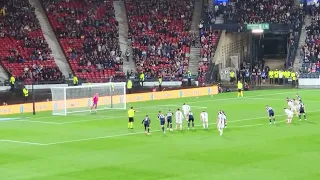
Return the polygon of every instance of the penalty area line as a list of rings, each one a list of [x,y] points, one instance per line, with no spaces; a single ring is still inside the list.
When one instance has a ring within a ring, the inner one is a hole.
[[[35,145],[41,145],[39,146],[43,145],[47,145],[45,144],[34,142],[20,141],[15,140],[1,139],[0,138],[0,142],[5,142],[19,144]]]

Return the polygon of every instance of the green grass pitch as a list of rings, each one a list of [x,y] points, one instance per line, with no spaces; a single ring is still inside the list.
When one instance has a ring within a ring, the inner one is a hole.
[[[213,97],[209,96],[135,103],[127,103],[128,107],[133,106],[139,111],[135,117],[134,130],[127,130],[127,111],[119,110],[100,111],[96,114],[82,113],[74,114],[63,117],[52,116],[50,112],[39,113],[35,116],[28,114],[21,115],[1,116],[0,127],[0,180],[198,180],[230,179],[230,180],[320,180],[319,164],[320,160],[320,126],[318,122],[320,115],[319,101],[320,102],[319,90],[309,90],[276,90],[244,92],[244,98],[236,98],[236,93],[229,93],[217,95]],[[157,113],[160,109],[165,112],[169,109],[174,111],[185,102],[190,105],[195,115],[196,129],[161,133],[160,125],[156,118]],[[290,126],[285,123],[284,109],[286,97],[294,98],[298,91],[306,107],[308,121],[299,121],[296,116]],[[221,138],[215,124],[217,113],[220,109],[226,112],[228,119],[228,127]],[[205,109],[209,114],[209,131],[202,130],[198,114]],[[151,135],[145,135],[141,122],[145,114],[149,114],[152,120],[151,127]],[[275,110],[277,124],[269,125],[265,107],[266,103]],[[19,118],[15,120],[7,120],[3,118]]]

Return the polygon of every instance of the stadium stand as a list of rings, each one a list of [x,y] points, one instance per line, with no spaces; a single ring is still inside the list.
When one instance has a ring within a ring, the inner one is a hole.
[[[115,18],[115,12],[113,6],[112,0],[93,0],[89,1],[73,0],[43,0],[42,3],[45,8],[48,18],[57,36],[74,74],[79,78],[84,79],[90,82],[106,82],[111,76],[114,80],[125,77],[122,71],[123,59],[121,58],[121,54],[118,37],[118,23]]]
[[[311,18],[311,25],[306,27],[307,36],[305,41],[305,45],[300,49],[302,64],[302,66],[300,70],[302,74],[301,75],[302,78],[319,78],[320,72],[320,55],[319,51],[320,51],[319,47],[320,41],[319,42],[320,32],[320,20],[319,18],[320,10],[319,6],[311,5],[309,7]]]
[[[285,24],[291,24],[296,18],[298,14],[298,8],[294,8],[294,0],[282,0],[284,1],[271,0],[267,1],[263,0],[254,0],[256,1],[248,0],[230,0],[230,4],[234,3],[234,8],[225,8],[225,14],[228,20],[236,21],[236,22],[245,24],[248,23],[262,23]]]
[[[202,18],[201,22],[203,26],[200,30],[200,45],[201,45],[199,62],[198,73],[198,80],[201,85],[205,81],[205,77],[207,72],[210,65],[211,60],[214,56],[215,51],[217,47],[220,35],[220,32],[212,29],[209,25],[215,23],[215,19],[216,13],[213,9],[210,9],[208,5],[209,1],[210,0],[204,0]]]
[[[296,19],[296,20],[293,25],[294,25],[292,31],[289,43],[288,56],[286,64],[286,68],[291,67],[292,67],[296,56],[296,54],[299,48],[299,42],[301,34],[301,30],[304,23],[303,21],[304,19],[304,12],[302,8],[299,10],[299,14]]]
[[[36,17],[33,7],[29,4],[28,0],[8,0],[6,1],[1,1],[0,6],[3,7],[0,17],[0,59],[1,63],[8,73],[14,75],[18,81],[23,81],[27,84],[31,84],[32,80],[38,81],[61,81],[64,77],[51,56],[51,52],[41,30],[39,22]]]
[[[125,2],[129,24],[129,37],[132,42],[134,59],[136,63],[137,71],[139,72],[143,71],[146,75],[146,79],[162,76],[165,80],[170,79],[182,79],[183,74],[187,73],[190,54],[190,48],[194,40],[198,37],[196,34],[188,32],[190,29],[194,5],[194,0],[127,0]]]

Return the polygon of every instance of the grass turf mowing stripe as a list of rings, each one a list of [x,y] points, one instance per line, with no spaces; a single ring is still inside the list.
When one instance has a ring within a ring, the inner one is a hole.
[[[47,116],[31,117],[33,116],[28,117],[32,119],[33,120],[24,120],[21,122],[26,121],[26,122],[29,121],[35,123],[40,123],[53,124],[57,124],[57,125],[61,124],[61,123],[45,121],[33,121],[36,119],[49,119],[53,117],[51,116],[45,115]],[[232,98],[227,98],[215,99],[215,98],[207,100],[201,100],[193,102],[189,102],[188,104],[195,104],[207,102],[220,101],[225,101],[237,99],[242,99],[242,98],[234,97]],[[248,99],[256,97],[266,96],[271,95],[292,94],[292,92],[291,92],[283,92],[279,93],[274,93],[255,95],[251,96],[247,96],[243,97],[244,99]],[[164,106],[178,106],[180,105],[171,104],[165,105],[161,104],[163,105],[145,106],[140,106],[139,109],[146,108]],[[299,93],[307,92],[312,91],[320,91],[317,89],[309,89],[307,90],[299,90]],[[93,118],[90,120],[100,120],[103,118]],[[127,103],[127,107],[129,107],[131,103]],[[109,112],[114,110],[110,109]],[[216,95],[212,96],[214,97],[218,96]],[[0,123],[2,122],[6,122],[4,121],[0,121]],[[7,121],[10,122],[15,122],[13,121]],[[176,99],[179,100],[183,100],[181,99]],[[82,116],[81,112],[80,115]],[[254,92],[256,91],[251,91]],[[114,118],[116,117],[111,117]],[[256,92],[258,92],[257,90]],[[188,98],[187,96],[186,98]],[[172,98],[171,100],[173,100]],[[118,109],[117,111],[119,111]],[[80,120],[79,122],[81,122]],[[85,120],[84,122],[86,122]]]
[[[51,143],[43,144],[44,145],[54,145],[70,143],[76,142],[80,142],[94,140],[111,138],[118,137],[134,135],[146,133],[144,132],[132,132],[134,133],[129,133],[114,135],[104,136],[88,138],[80,139],[76,140],[64,141]],[[255,126],[270,125],[266,123],[262,123],[260,124],[245,125],[239,126],[235,126],[230,128],[230,129],[234,128],[238,128],[251,127]],[[261,117],[251,118],[245,119],[241,119],[232,121],[228,121],[228,123],[237,122],[241,122],[251,120],[266,118],[266,116]],[[154,130],[151,132],[161,132],[161,130]],[[283,115],[278,115],[275,117],[279,117],[286,116],[285,114]],[[210,125],[214,125],[218,123],[209,123]],[[318,111],[309,111],[312,112],[320,112],[320,110],[316,110]],[[197,127],[201,126],[203,125],[194,125]],[[283,122],[286,120],[281,120],[283,121],[276,121],[279,122]]]
[[[34,123],[38,123],[51,124],[58,125],[69,124],[86,122],[95,121],[101,121],[116,118],[125,118],[128,116],[119,116],[113,117],[97,116],[99,117],[94,117],[89,120],[82,120],[63,122],[56,122],[44,121],[24,120],[14,120],[17,121]],[[218,101],[225,101],[237,99],[243,99],[241,98],[236,97],[234,98],[227,98],[217,99],[203,100],[192,102],[187,103],[189,104],[195,104],[207,102]],[[272,95],[286,94],[290,94],[293,92],[280,92],[282,93],[278,93],[266,94],[258,95],[243,97],[245,99],[255,99],[255,97],[265,96]],[[154,107],[174,106],[178,106],[180,105],[168,104],[166,105],[144,106],[142,106],[136,109],[142,109],[146,108],[146,109]],[[41,117],[31,118],[34,119],[39,119],[39,118],[43,119],[52,118],[52,116],[48,116],[46,117]],[[312,89],[310,90],[304,90],[300,92],[316,91],[320,91],[318,90]],[[198,109],[200,106],[190,106]],[[269,98],[256,98],[259,99],[265,99],[267,100]],[[138,116],[143,116],[145,115],[139,114],[135,115]],[[156,113],[148,113],[151,114],[158,114]],[[13,121],[5,121],[8,122],[15,122]],[[202,108],[206,109],[206,107],[200,107]],[[83,115],[81,112],[79,115]],[[0,121],[0,123],[2,122],[6,122],[4,121]]]

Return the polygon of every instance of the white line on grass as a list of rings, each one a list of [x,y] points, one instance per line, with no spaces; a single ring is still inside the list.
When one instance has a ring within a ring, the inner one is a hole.
[[[0,139],[0,142],[6,142],[20,144],[36,145],[47,145],[45,144],[34,142],[20,141],[14,140]]]
[[[86,138],[82,139],[65,141],[56,142],[44,144],[41,145],[47,145],[45,146],[52,145],[65,144],[70,143],[87,141],[94,140],[105,139],[110,138],[127,136],[141,134],[146,133],[144,132],[136,132],[132,133],[129,133],[114,135],[103,136],[90,138]],[[253,127],[255,126],[270,125],[267,123],[262,123],[258,124],[255,124],[238,126],[234,126],[227,129],[238,128]],[[262,117],[257,117],[255,118],[241,119],[227,122],[230,123],[235,122],[239,122],[251,120],[258,119],[266,118],[266,116]],[[161,130],[154,130],[151,132],[161,132]],[[320,110],[316,110],[318,111],[309,111],[312,112],[320,112]],[[276,117],[281,117],[286,115],[279,115]],[[282,120],[280,121],[275,121],[278,122],[283,122],[286,120]],[[217,123],[210,123],[210,125],[214,125]],[[197,127],[203,125],[194,125]],[[228,127],[230,127],[229,125]]]
[[[35,123],[48,124],[53,124],[58,125],[62,124],[58,122],[44,121],[38,121],[23,119],[19,119],[15,120],[5,120],[0,122],[22,122]]]
[[[13,122],[17,121],[34,123],[51,124],[59,125],[66,124],[79,123],[83,122],[96,121],[106,120],[116,118],[125,118],[128,116],[117,116],[111,117],[99,116],[99,117],[88,120],[71,121],[65,122],[40,121],[30,120],[22,120],[4,121],[0,121],[0,123],[3,122]],[[291,94],[293,92],[280,92],[282,93],[263,94],[251,96],[249,96],[241,98],[236,97],[232,98],[227,98],[215,99],[215,94],[212,99],[206,100],[196,101],[192,102],[188,102],[188,104],[195,104],[207,102],[218,101],[225,101],[237,99],[252,99],[256,97],[266,96],[273,95],[287,94]],[[156,107],[161,107],[166,106],[170,107],[172,106],[179,107],[179,105],[171,104],[160,104],[162,105],[144,106],[138,107],[137,109],[151,108]],[[41,117],[37,117],[31,119],[45,119],[54,118],[50,115],[49,116]],[[311,89],[309,90],[303,90],[300,92],[316,91],[320,91],[316,89]],[[181,99],[176,99],[179,100]],[[153,113],[148,113],[151,114]],[[135,115],[138,116],[140,115]]]

